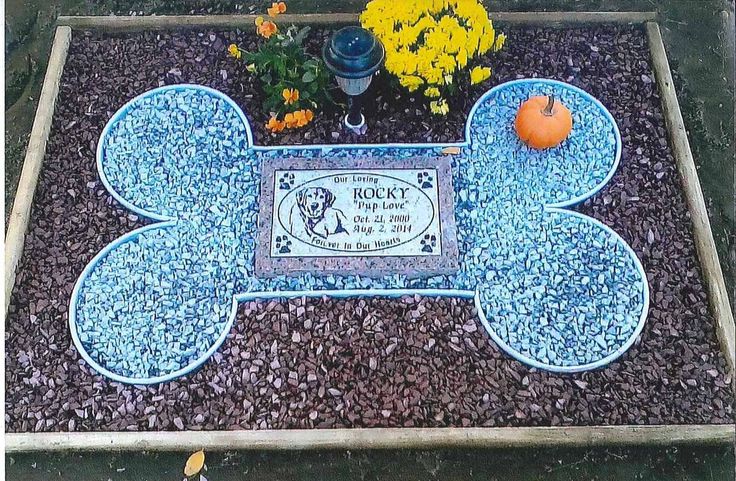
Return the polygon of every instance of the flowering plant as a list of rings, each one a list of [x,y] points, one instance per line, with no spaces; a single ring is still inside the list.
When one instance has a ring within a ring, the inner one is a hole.
[[[277,16],[286,11],[286,3],[276,2],[267,10],[270,20],[259,16],[255,22],[257,33],[265,39],[256,52],[246,52],[233,43],[228,48],[229,56],[247,61],[247,70],[258,77],[265,94],[264,109],[270,113],[270,118],[265,124],[266,128],[272,132],[280,132],[285,129],[298,128],[308,124],[314,117],[314,112],[323,101],[332,101],[328,90],[329,76],[321,59],[307,54],[302,44],[309,31],[309,27],[299,28],[292,25],[282,32],[274,21]]]
[[[497,51],[503,47],[506,37],[503,33],[497,35],[485,9],[478,0],[404,0],[400,2],[393,0],[371,0],[359,18],[363,27],[373,32],[382,42],[386,50],[385,69],[397,77],[400,84],[411,92],[419,90],[430,100],[430,110],[435,114],[446,115],[450,109],[446,98],[456,90],[456,82],[461,80],[464,72],[469,70],[468,80],[474,85],[484,81],[491,76],[491,67],[479,65],[478,58],[490,50]]]

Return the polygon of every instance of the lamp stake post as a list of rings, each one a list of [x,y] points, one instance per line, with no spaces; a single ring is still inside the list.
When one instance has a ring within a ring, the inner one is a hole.
[[[365,118],[362,113],[362,95],[370,85],[374,73],[378,70],[384,59],[385,51],[379,40],[370,32],[360,27],[350,26],[338,30],[323,47],[323,58],[328,69],[333,73],[340,88],[348,97],[349,110],[344,120],[345,127],[358,134],[363,134],[366,130]]]
[[[345,125],[354,130],[362,128],[365,124],[365,116],[361,113],[362,107],[362,94],[348,97],[348,113],[345,119]]]

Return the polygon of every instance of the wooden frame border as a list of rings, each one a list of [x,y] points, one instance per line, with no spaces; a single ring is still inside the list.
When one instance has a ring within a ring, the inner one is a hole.
[[[32,129],[29,139],[23,165],[12,208],[8,221],[8,228],[5,239],[5,300],[4,313],[7,313],[15,280],[16,270],[23,253],[25,236],[30,220],[33,199],[43,161],[47,141],[49,137],[60,81],[71,40],[72,29],[67,26],[59,26],[56,31]]]
[[[708,293],[709,301],[716,325],[717,334],[724,354],[732,373],[736,370],[736,342],[734,338],[734,319],[709,220],[708,214],[678,101],[662,38],[658,24],[654,22],[647,22],[646,26],[656,79],[661,97],[663,110],[672,148],[680,175],[692,222],[696,247]]]
[[[215,28],[252,27],[258,15],[177,15],[171,16],[164,15],[160,16],[58,16],[57,25],[69,26],[74,29],[96,29],[108,31],[125,31],[191,28]],[[539,24],[556,25],[590,23],[640,23],[657,20],[657,12],[644,11],[640,12],[489,12],[494,21],[519,24]],[[341,25],[358,23],[358,13],[326,13],[324,14],[283,14],[278,18],[283,24]]]
[[[86,432],[5,433],[6,452],[81,450],[158,450],[189,451],[202,448],[209,450],[247,449],[276,450],[299,449],[407,449],[552,446],[585,447],[591,446],[644,445],[653,446],[689,443],[730,444],[735,443],[734,424],[707,425],[640,425],[549,427],[458,428],[361,428],[227,431]],[[497,21],[522,24],[645,23],[655,72],[674,154],[692,216],[694,234],[720,341],[732,372],[734,368],[734,323],[701,189],[686,134],[660,32],[653,12],[496,12],[491,15]],[[15,270],[22,254],[24,235],[29,223],[31,206],[45,150],[62,72],[70,42],[72,28],[126,31],[178,28],[224,28],[251,25],[255,16],[227,16],[86,17],[60,17],[41,96],[6,237],[5,270],[6,313],[15,278]],[[338,25],[357,21],[356,14],[328,14],[324,15],[284,15],[282,20],[298,24],[312,23]]]
[[[583,426],[573,427],[440,428],[355,428],[276,430],[212,431],[101,432],[39,433],[6,434],[6,452],[58,451],[64,450],[133,451],[147,450],[160,451],[192,451],[200,449],[211,451],[240,450],[414,449],[470,448],[561,447],[579,447],[629,445],[668,446],[676,444],[729,444],[735,442],[733,425],[718,425]]]

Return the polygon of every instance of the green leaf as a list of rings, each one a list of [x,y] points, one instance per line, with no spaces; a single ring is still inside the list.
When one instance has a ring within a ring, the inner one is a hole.
[[[286,66],[285,61],[283,58],[279,57],[275,62],[274,66],[275,66],[277,74],[281,77],[285,77],[287,72],[286,71]]]
[[[283,102],[280,97],[278,99],[274,96],[268,96],[264,102],[264,106],[266,111],[275,111],[279,109],[279,107],[283,105]]]
[[[314,70],[316,71],[319,67],[319,63],[316,59],[310,58],[303,63],[303,66],[305,70]]]
[[[310,26],[306,26],[300,30],[299,31],[295,36],[294,39],[294,43],[298,45],[301,45],[308,34],[310,30]]]
[[[330,93],[337,90],[332,78],[319,57],[308,54],[302,45],[311,29],[307,28],[290,27],[260,44],[256,51],[244,53],[247,64],[254,64],[257,71],[254,76],[259,80],[265,97],[263,104],[266,111],[282,114],[286,111],[309,106],[317,110],[326,103],[336,103]],[[288,107],[284,105],[282,94],[283,88],[298,88],[301,95],[301,101]]]

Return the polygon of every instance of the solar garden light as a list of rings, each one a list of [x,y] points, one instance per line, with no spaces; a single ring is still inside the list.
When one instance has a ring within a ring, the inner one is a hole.
[[[361,112],[361,105],[360,98],[370,85],[373,75],[379,68],[384,59],[385,51],[379,40],[368,30],[355,26],[347,26],[334,33],[323,48],[323,58],[328,69],[335,75],[338,85],[344,93],[348,95],[348,102],[349,110],[344,120],[345,126],[357,134],[362,134],[366,131],[365,118]]]

